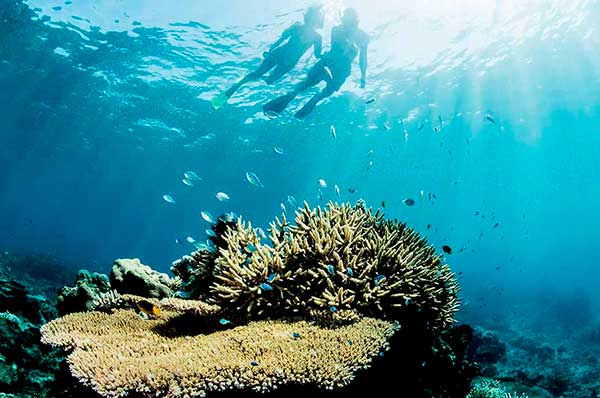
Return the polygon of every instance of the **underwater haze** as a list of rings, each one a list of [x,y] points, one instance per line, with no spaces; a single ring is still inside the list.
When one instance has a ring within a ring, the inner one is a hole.
[[[135,257],[167,273],[172,261],[195,249],[189,241],[204,241],[209,224],[200,216],[203,211],[216,216],[231,210],[266,230],[269,221],[282,212],[282,202],[291,219],[293,199],[313,205],[360,200],[415,228],[440,250],[447,245],[446,261],[460,275],[464,319],[492,319],[519,311],[546,332],[596,314],[600,308],[600,50],[600,2],[581,0],[466,0],[460,1],[324,0],[324,49],[329,47],[329,32],[346,6],[355,8],[370,39],[366,88],[360,89],[358,64],[341,89],[303,120],[293,118],[293,111],[306,96],[300,96],[278,119],[265,118],[261,107],[302,79],[315,60],[309,51],[290,75],[270,86],[261,81],[244,85],[222,109],[214,110],[209,101],[260,63],[262,54],[287,26],[300,19],[312,1],[230,0],[224,2],[112,0],[88,1],[0,0],[0,241],[2,250],[24,253],[50,253],[76,268],[105,269],[117,258]],[[188,185],[181,181],[189,170],[199,176]],[[263,186],[250,184],[245,173],[255,173]]]

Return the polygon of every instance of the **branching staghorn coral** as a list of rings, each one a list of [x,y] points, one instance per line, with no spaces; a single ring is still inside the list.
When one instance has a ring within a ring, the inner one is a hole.
[[[434,326],[445,327],[451,324],[459,303],[457,296],[459,288],[452,272],[426,240],[404,224],[385,220],[380,212],[373,213],[360,204],[354,206],[329,203],[328,207],[312,209],[306,204],[296,214],[295,225],[289,224],[285,217],[271,224],[269,244],[263,244],[251,225],[240,220],[235,229],[229,229],[225,235],[226,247],[221,249],[216,261],[215,273],[208,300],[225,308],[229,307],[236,314],[247,312],[249,317],[265,315],[274,316],[298,314],[327,318],[353,320],[358,314],[397,320],[404,309],[412,308],[426,313]]]
[[[250,389],[263,392],[275,389],[280,385],[295,383],[314,383],[322,387],[331,388],[348,384],[358,370],[368,367],[373,357],[387,349],[387,342],[395,330],[394,325],[386,321],[364,318],[351,325],[334,328],[322,328],[306,322],[261,321],[206,335],[180,336],[166,333],[172,328],[168,325],[177,319],[177,314],[165,311],[156,320],[143,320],[132,311],[118,310],[113,315],[97,312],[71,314],[45,325],[42,330],[44,342],[74,350],[68,359],[72,373],[84,384],[106,397],[125,397],[134,392],[143,397],[203,397],[207,392],[234,389]]]

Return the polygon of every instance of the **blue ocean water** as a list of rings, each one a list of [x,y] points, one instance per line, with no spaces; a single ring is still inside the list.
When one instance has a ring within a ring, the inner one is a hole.
[[[166,272],[172,261],[193,250],[192,245],[175,243],[190,236],[203,241],[208,224],[200,217],[201,210],[216,215],[232,210],[264,229],[285,203],[291,217],[288,195],[314,205],[363,199],[372,207],[385,207],[386,216],[406,221],[439,249],[446,244],[453,249],[446,259],[461,276],[466,317],[471,307],[491,314],[518,310],[543,312],[553,300],[568,297],[557,318],[564,323],[574,308],[599,308],[600,174],[600,65],[599,4],[595,1],[421,1],[323,1],[326,20],[322,31],[327,49],[330,31],[347,5],[355,8],[371,38],[366,88],[359,89],[358,64],[342,89],[302,121],[292,118],[297,101],[279,118],[271,120],[262,115],[261,106],[300,80],[315,60],[307,54],[291,74],[270,87],[260,81],[244,86],[225,107],[215,111],[208,101],[259,64],[262,52],[313,2],[256,0],[219,2],[95,1],[0,0],[0,240],[3,251],[51,253],[76,266],[105,271],[115,258],[133,257]],[[183,174],[190,169],[203,178],[192,187],[182,184]],[[261,189],[246,182],[246,172],[254,172],[265,186]],[[226,192],[231,199],[219,202],[215,193]],[[177,203],[166,203],[162,195],[171,195]],[[415,199],[415,206],[405,206],[405,198]]]

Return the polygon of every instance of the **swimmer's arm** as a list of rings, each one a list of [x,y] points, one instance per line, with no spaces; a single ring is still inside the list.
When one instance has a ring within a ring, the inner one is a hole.
[[[367,52],[369,40],[368,36],[365,34],[363,39],[360,45],[360,50],[359,63],[361,74],[361,82],[360,84],[361,88],[364,88],[366,81],[367,60]]]
[[[315,41],[313,45],[314,47],[314,54],[317,59],[320,59],[322,55],[322,38],[319,34],[318,37]]]
[[[278,40],[271,45],[268,51],[269,52],[277,48],[278,47],[291,36],[293,32],[297,27],[298,24],[294,24],[288,28],[283,32]]]

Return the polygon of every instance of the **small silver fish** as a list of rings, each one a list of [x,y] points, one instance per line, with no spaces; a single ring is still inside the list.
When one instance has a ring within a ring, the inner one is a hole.
[[[200,181],[201,179],[195,172],[191,171],[187,171],[183,173],[184,177],[184,178],[189,180],[192,181]]]
[[[342,196],[341,195],[340,189],[338,185],[336,183],[334,186],[334,189],[338,197]]]
[[[337,135],[336,134],[336,130],[334,125],[332,125],[334,124],[330,125],[330,132],[333,138],[336,139]]]
[[[285,150],[283,148],[276,146],[273,147],[274,152],[280,155],[284,155],[285,154]]]
[[[383,124],[383,127],[385,131],[389,131],[391,130],[391,126],[390,123],[387,122]]]
[[[209,212],[203,211],[202,210],[201,215],[202,219],[211,224],[215,224],[216,222],[214,218]]]
[[[170,195],[169,195],[166,194],[162,196],[163,200],[167,202],[168,203],[175,204],[176,202],[174,198]]]
[[[280,207],[283,212],[286,213],[287,213],[287,211],[286,207],[284,203],[280,203]]]
[[[211,237],[215,237],[217,236],[215,232],[211,229],[206,229],[205,232],[207,236]]]
[[[290,195],[288,195],[287,200],[291,207],[295,209],[298,207],[297,202],[294,196]]]
[[[323,68],[329,79],[329,80],[333,80],[333,75],[330,69],[326,66],[323,67]]]
[[[489,122],[495,125],[496,124],[496,120],[495,119],[492,115],[488,113],[488,114],[485,115],[484,120]]]
[[[327,184],[325,180],[323,179],[319,179],[318,181],[320,186],[323,188],[326,188],[327,186]]]
[[[191,244],[194,244],[196,241],[193,237],[189,236],[187,238],[186,236],[186,241]]]
[[[251,184],[255,186],[261,188],[265,188],[256,174],[252,172],[246,172],[246,180]]]
[[[225,201],[230,199],[229,195],[223,192],[219,192],[216,194],[216,198],[220,201]]]
[[[191,186],[190,187],[194,186],[193,182],[191,180],[184,178],[183,177],[182,182],[183,184],[187,186]]]

